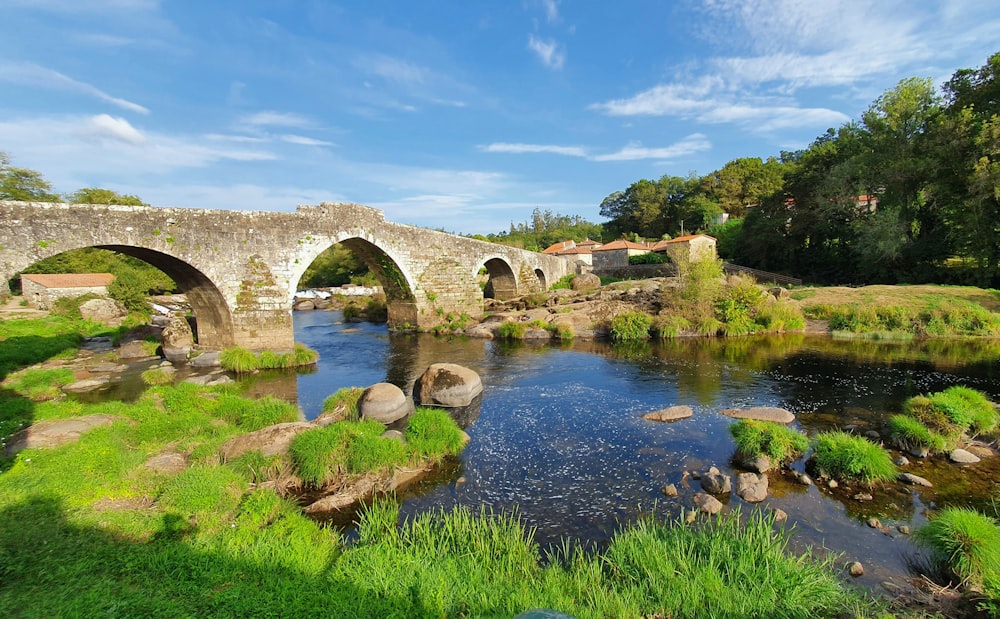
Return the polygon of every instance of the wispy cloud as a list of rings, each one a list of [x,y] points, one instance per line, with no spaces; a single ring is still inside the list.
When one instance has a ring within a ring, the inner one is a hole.
[[[91,138],[101,141],[108,140],[120,142],[131,145],[139,145],[146,142],[146,137],[125,119],[104,114],[100,114],[89,119],[82,130],[82,134]]]
[[[559,10],[558,6],[559,2],[558,0],[541,0],[541,4],[545,12],[548,23],[555,23],[559,21]]]
[[[546,145],[540,144],[514,143],[498,142],[478,147],[484,152],[517,154],[532,153],[546,153],[563,155],[577,157],[587,157],[587,151],[583,147],[575,146]]]
[[[125,110],[142,114],[149,114],[150,110],[143,106],[125,99],[113,96],[93,85],[76,80],[60,72],[32,63],[22,63],[0,62],[0,81],[41,88],[79,93],[111,104]]]
[[[617,152],[589,157],[594,161],[628,161],[648,159],[668,160],[687,156],[711,149],[711,144],[707,137],[701,134],[693,134],[668,147],[652,148],[643,147],[639,142],[630,143]]]
[[[321,140],[294,134],[285,134],[280,136],[280,139],[285,142],[293,144],[309,146],[334,146],[333,142]]]
[[[563,68],[566,57],[565,51],[561,50],[559,44],[554,40],[543,40],[533,34],[529,35],[528,49],[535,53],[536,55],[546,67],[555,70],[559,70]]]
[[[352,64],[364,78],[365,98],[368,103],[382,109],[393,109],[409,112],[418,111],[417,106],[405,100],[414,100],[438,106],[455,107],[466,107],[464,97],[471,92],[470,88],[446,73],[413,61],[385,54],[361,54],[354,58]]]
[[[299,128],[309,128],[314,126],[314,122],[308,118],[299,114],[288,112],[266,111],[262,111],[240,117],[239,124],[252,127],[276,127]]]

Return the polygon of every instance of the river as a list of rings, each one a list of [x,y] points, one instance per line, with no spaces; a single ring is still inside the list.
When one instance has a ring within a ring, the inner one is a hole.
[[[459,505],[517,513],[543,547],[569,537],[593,548],[606,542],[619,527],[651,512],[663,518],[675,518],[701,487],[684,472],[703,471],[713,465],[734,476],[732,439],[726,430],[733,420],[718,413],[721,409],[754,405],[781,406],[798,414],[794,425],[808,434],[851,425],[880,431],[881,420],[898,411],[907,397],[962,383],[1000,399],[1000,343],[940,341],[892,344],[801,335],[697,339],[618,345],[598,341],[546,344],[389,333],[383,324],[343,323],[340,312],[296,312],[295,339],[318,351],[321,359],[313,373],[258,377],[250,389],[258,393],[293,392],[307,419],[317,416],[324,398],[341,388],[387,381],[406,389],[433,362],[457,363],[479,372],[484,388],[480,414],[467,429],[472,440],[459,459],[402,497],[404,515]],[[988,506],[1000,479],[1000,457],[961,467],[936,459],[915,462],[905,469],[933,481],[934,489],[891,484],[873,489],[874,501],[860,502],[850,497],[864,489],[804,486],[773,470],[769,475],[771,496],[761,505],[785,510],[793,530],[791,546],[797,550],[820,546],[865,564],[864,586],[906,578],[908,566],[924,556],[897,527],[920,527],[930,509],[946,504]],[[646,422],[642,414],[673,405],[691,405],[695,416],[672,423]],[[746,513],[757,508],[733,496],[727,506]],[[668,483],[677,484],[681,496],[667,499],[660,490]],[[872,515],[881,519],[883,529],[870,528],[866,522]]]

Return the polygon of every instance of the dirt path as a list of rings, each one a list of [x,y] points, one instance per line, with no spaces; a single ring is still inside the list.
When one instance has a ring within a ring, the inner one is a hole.
[[[48,315],[49,311],[33,309],[21,304],[24,300],[22,296],[13,296],[4,301],[0,301],[0,318],[40,318]]]

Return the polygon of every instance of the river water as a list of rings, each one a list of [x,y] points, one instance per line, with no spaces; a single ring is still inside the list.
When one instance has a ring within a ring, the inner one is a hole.
[[[391,381],[406,390],[432,362],[458,363],[478,372],[484,385],[480,415],[466,428],[472,440],[459,459],[401,497],[403,515],[459,505],[517,513],[543,547],[567,537],[593,547],[605,543],[619,527],[651,512],[665,518],[677,517],[701,486],[684,473],[704,470],[713,465],[734,476],[738,472],[730,462],[735,446],[726,428],[735,421],[718,413],[721,409],[757,405],[785,407],[798,415],[794,425],[810,435],[852,424],[874,430],[909,397],[963,383],[1000,400],[1000,342],[941,342],[886,344],[800,335],[735,338],[704,338],[621,345],[593,341],[564,344],[543,344],[389,333],[383,324],[343,323],[340,312],[302,312],[295,315],[296,340],[320,352],[320,362],[313,373],[259,377],[250,390],[296,398],[307,419],[318,415],[323,399],[341,388]],[[960,467],[938,459],[915,462],[905,469],[933,481],[934,489],[891,484],[873,489],[870,503],[853,500],[862,487],[836,489],[800,485],[778,472],[769,473],[771,496],[759,506],[780,508],[789,514],[794,550],[821,546],[865,565],[864,586],[906,578],[908,565],[924,556],[898,528],[901,524],[914,528],[925,522],[928,511],[943,505],[988,506],[1000,479],[1000,458],[985,458],[978,464]],[[691,405],[695,416],[672,423],[646,422],[642,414],[673,405]],[[727,506],[745,513],[758,508],[732,496]],[[660,490],[667,483],[676,483],[681,496],[667,499]],[[870,528],[866,522],[872,515],[881,519],[883,529]],[[792,465],[803,471],[803,460]]]

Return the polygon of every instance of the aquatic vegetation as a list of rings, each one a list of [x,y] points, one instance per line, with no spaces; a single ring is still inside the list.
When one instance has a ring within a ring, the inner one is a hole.
[[[145,384],[153,386],[158,385],[164,385],[169,384],[173,381],[174,373],[172,368],[168,369],[160,367],[155,367],[144,371],[141,374],[141,378]]]
[[[386,426],[371,420],[354,422],[340,422],[301,433],[294,438],[289,449],[289,454],[299,475],[305,482],[319,487],[345,474],[355,474],[390,470],[407,462],[408,454],[405,445],[398,440],[382,437]]]
[[[943,436],[931,430],[917,418],[906,415],[893,415],[888,422],[888,435],[892,442],[901,449],[909,451],[919,448],[926,448],[930,452],[942,451],[949,445],[949,441]]]
[[[236,347],[225,349],[220,353],[220,364],[224,369],[237,373],[249,373],[264,369],[284,369],[314,364],[318,358],[318,353],[310,349],[303,344],[295,344],[293,352],[280,353],[276,351],[266,350],[259,353],[259,354],[241,347]]]
[[[870,485],[876,483],[895,480],[898,472],[889,452],[882,447],[864,438],[851,435],[844,432],[822,432],[815,439],[814,455],[816,467],[837,479],[846,480],[856,480]]]
[[[465,434],[452,418],[446,411],[437,408],[417,407],[413,414],[407,419],[407,426],[404,434],[409,448],[416,456],[434,461],[438,461],[446,456],[460,453],[466,442]]]
[[[220,354],[220,364],[225,370],[240,373],[247,373],[255,371],[259,369],[259,361],[257,355],[247,349],[240,347],[235,347],[222,350]]]
[[[496,333],[498,338],[507,339],[522,339],[527,331],[528,325],[522,322],[505,321],[498,326]]]
[[[994,519],[971,509],[956,507],[950,507],[941,511],[925,525],[916,530],[915,537],[918,542],[931,549],[934,559],[944,566],[967,587],[986,590],[995,605],[1000,601],[1000,529]]]
[[[738,452],[746,457],[753,458],[762,455],[766,456],[775,464],[788,463],[800,457],[809,447],[808,438],[800,432],[778,423],[747,419],[743,419],[729,427],[729,432],[733,436]]]
[[[903,412],[925,424],[930,430],[943,436],[950,443],[954,443],[966,432],[973,435],[995,431],[1000,421],[1000,415],[991,401],[982,393],[966,387],[956,385],[939,392],[911,397],[903,404]]]

